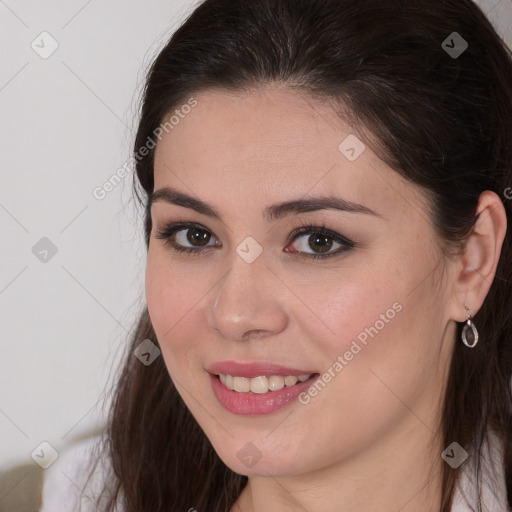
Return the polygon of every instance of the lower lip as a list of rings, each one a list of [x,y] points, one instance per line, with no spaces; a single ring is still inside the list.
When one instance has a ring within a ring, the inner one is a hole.
[[[248,392],[238,392],[229,389],[222,384],[218,376],[210,374],[213,390],[217,398],[223,407],[232,413],[240,415],[264,415],[273,413],[283,408],[295,400],[301,393],[305,391],[320,377],[317,373],[304,382],[291,386],[286,386],[280,390],[259,394]]]

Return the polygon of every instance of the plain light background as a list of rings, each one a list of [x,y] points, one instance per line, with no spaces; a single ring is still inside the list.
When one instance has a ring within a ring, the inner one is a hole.
[[[127,1],[120,0],[26,1],[0,1],[0,147],[1,153],[0,178],[0,467],[31,460],[31,453],[44,440],[58,451],[77,437],[102,424],[103,392],[111,385],[114,371],[145,295],[143,285],[145,255],[139,211],[131,197],[132,172],[101,201],[92,196],[94,188],[100,186],[128,160],[136,126],[139,96],[145,69],[179,23],[193,8],[191,1],[173,0]],[[44,264],[32,252],[32,247],[45,236],[57,247],[57,253]],[[31,47],[32,41],[51,49],[48,36],[37,37],[46,31],[59,43],[56,51],[44,60]]]
[[[186,0],[114,0],[30,1],[0,0],[0,131],[0,349],[0,468],[31,460],[31,453],[44,440],[59,451],[71,443],[74,439],[102,425],[109,402],[105,393],[111,386],[128,337],[144,299],[145,248],[142,237],[142,213],[131,198],[132,172],[101,201],[93,196],[93,190],[103,185],[129,158],[138,116],[138,101],[146,69],[171,34],[198,2]],[[512,47],[512,0],[482,0],[478,2]],[[57,253],[48,252],[43,262],[34,253],[45,249],[44,236],[56,247]],[[51,51],[52,45],[58,44],[57,50],[46,59],[36,52]]]

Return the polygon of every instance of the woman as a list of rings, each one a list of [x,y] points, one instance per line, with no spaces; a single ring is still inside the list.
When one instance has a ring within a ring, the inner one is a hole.
[[[146,277],[147,307],[139,318],[120,377],[102,447],[114,472],[105,481],[99,510],[144,511],[255,512],[283,510],[332,511],[509,511],[512,504],[512,353],[511,266],[512,162],[512,61],[510,53],[479,8],[469,0],[387,0],[207,0],[199,5],[156,58],[148,75],[135,145],[137,194],[145,208],[145,239],[148,250]]]

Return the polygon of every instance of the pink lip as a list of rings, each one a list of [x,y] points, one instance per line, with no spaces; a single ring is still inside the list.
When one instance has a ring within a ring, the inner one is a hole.
[[[218,376],[210,374],[210,378],[214,394],[222,406],[228,411],[234,414],[241,415],[264,415],[273,413],[283,408],[294,401],[299,395],[307,390],[320,376],[317,372],[307,380],[292,386],[288,386],[276,391],[270,391],[264,394],[255,394],[251,392],[238,392],[228,389],[220,380]]]
[[[237,376],[251,378],[261,376],[279,375],[282,376],[297,376],[316,373],[316,370],[306,369],[299,369],[286,367],[267,362],[247,363],[240,363],[233,361],[221,361],[213,364],[206,369],[211,374],[216,375],[220,374]]]

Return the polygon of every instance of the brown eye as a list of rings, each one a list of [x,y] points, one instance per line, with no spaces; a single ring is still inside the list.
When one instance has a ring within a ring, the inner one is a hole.
[[[320,227],[316,226],[303,226],[292,234],[291,240],[296,249],[295,251],[291,250],[286,250],[286,252],[296,252],[301,253],[308,258],[326,258],[342,254],[355,247],[355,243],[335,232],[325,228],[325,226]]]
[[[197,245],[202,246],[207,245],[211,237],[211,234],[204,230],[196,228],[187,228],[189,229],[179,230],[187,232],[186,239],[193,245]]]
[[[328,237],[324,235],[319,234],[309,235],[308,244],[310,248],[314,250],[318,250],[323,253],[329,251],[333,245],[333,241]]]
[[[209,243],[212,239],[212,234],[206,229],[199,225],[191,223],[170,223],[162,231],[157,231],[156,238],[161,239],[174,250],[178,252],[182,252],[194,254],[199,254],[207,247],[211,247],[212,245],[219,246],[218,242],[214,241],[214,245]]]

